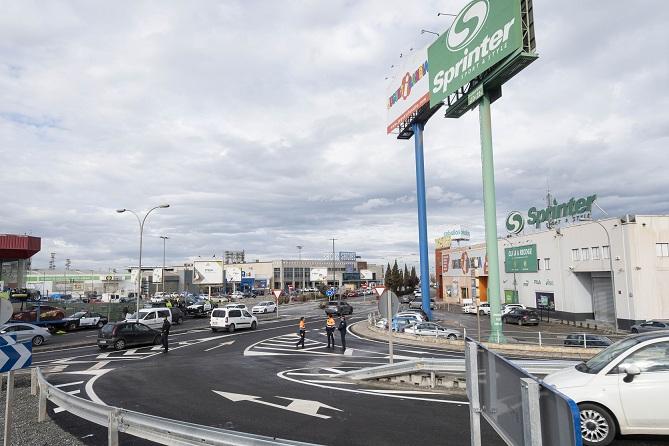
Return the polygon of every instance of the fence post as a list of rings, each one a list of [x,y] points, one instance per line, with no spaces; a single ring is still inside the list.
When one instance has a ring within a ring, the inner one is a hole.
[[[586,333],[583,334],[584,338],[584,343],[583,341],[584,348],[587,348],[587,337]]]
[[[538,332],[539,338],[539,346],[542,347],[542,337],[541,332]]]
[[[119,420],[121,413],[120,409],[116,408],[110,411],[108,417],[109,421],[108,426],[108,446],[119,446],[118,434]]]
[[[528,378],[521,378],[522,409],[523,413],[524,446],[542,446],[541,419],[539,392],[539,385],[535,380]]]
[[[4,437],[4,446],[8,446],[11,444],[12,422],[12,410],[14,402],[14,370],[7,372],[7,384],[6,395],[5,414]]]
[[[465,341],[466,385],[470,411],[471,446],[481,446],[481,432],[479,388],[478,379],[478,370],[477,351],[478,347],[476,343]]]
[[[38,422],[42,422],[46,421],[47,417],[47,395],[48,389],[45,389],[40,383],[39,388],[38,414]]]
[[[32,369],[31,367],[31,395],[36,397],[37,393],[38,386],[37,375],[37,368],[33,367]]]

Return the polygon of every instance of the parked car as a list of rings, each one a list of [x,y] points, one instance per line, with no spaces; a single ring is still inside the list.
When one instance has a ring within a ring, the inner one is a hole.
[[[414,309],[423,308],[423,304],[422,299],[419,297],[410,302],[409,304],[409,308]],[[434,309],[436,308],[436,304],[434,299],[430,299],[430,309]]]
[[[277,310],[276,304],[272,301],[263,301],[261,302],[260,302],[256,305],[252,307],[252,314],[261,313],[265,313],[276,312]]]
[[[400,297],[400,300],[401,304],[410,304],[410,303],[413,299],[415,297],[409,294],[405,294]]]
[[[39,305],[40,317],[40,321],[57,320],[62,320],[65,316],[65,312],[61,308],[48,305]],[[12,313],[11,319],[17,321],[28,322],[37,321],[37,306],[36,306],[29,309]]]
[[[607,337],[599,335],[589,334],[570,334],[565,338],[564,343],[565,346],[595,347],[607,347],[614,343]]]
[[[159,307],[155,308],[144,308],[139,310],[139,320],[136,312],[125,319],[125,322],[139,322],[150,327],[158,330],[162,329],[164,317],[167,316],[169,322],[172,323],[172,314],[169,308],[165,307]]]
[[[636,334],[637,333],[642,333],[661,330],[669,330],[669,320],[648,320],[648,321],[638,324],[633,325],[631,328],[631,332]]]
[[[514,309],[526,309],[526,306],[522,304],[506,304],[502,305],[502,315],[510,312]]]
[[[524,309],[515,309],[510,312],[502,316],[502,323],[514,323],[520,326],[525,325],[538,325],[540,320],[538,315],[536,311],[532,310]]]
[[[379,319],[375,324],[376,327],[379,328],[387,329],[388,327],[388,322],[386,318],[381,318],[383,319]]]
[[[97,344],[102,351],[112,346],[116,350],[121,350],[129,346],[138,345],[149,345],[153,344],[157,345],[161,343],[161,333],[149,327],[143,323],[131,322],[122,321],[124,322],[118,322],[106,324],[98,333]]]
[[[74,330],[80,328],[102,328],[108,321],[108,317],[98,313],[86,311],[79,311],[68,317],[63,319],[67,321],[66,328],[68,330]]]
[[[239,300],[244,298],[244,294],[240,291],[233,291],[235,292],[231,293],[230,298],[232,301]]]
[[[465,314],[476,314],[476,306],[472,304],[464,304],[462,308],[462,312]]]
[[[669,435],[669,412],[666,408],[666,403],[669,399],[669,332],[655,332],[629,336],[611,345],[587,361],[549,375],[544,378],[544,383],[551,385],[574,401],[580,410],[581,431],[584,445],[591,446],[605,446],[611,443],[619,432],[623,435],[638,434]]]
[[[186,311],[189,314],[195,316],[203,316],[207,315],[211,312],[214,307],[211,301],[207,300],[199,300],[187,306]]]
[[[238,304],[233,303],[226,305],[225,308],[239,309],[249,311],[246,305],[244,304]]]
[[[491,310],[490,309],[490,304],[487,302],[483,302],[479,304],[478,311],[479,315],[489,315]]]
[[[420,314],[425,321],[429,321],[429,318],[425,312],[422,308],[414,309],[415,308],[410,308],[408,309],[400,311],[403,313],[415,313]]]
[[[216,332],[220,329],[224,329],[231,333],[240,328],[249,328],[253,330],[257,329],[257,318],[250,313],[246,309],[232,308],[225,307],[227,308],[214,309],[211,314],[210,321],[210,327],[213,332]]]
[[[183,323],[185,316],[184,312],[179,308],[177,307],[171,307],[170,310],[172,316],[172,320],[175,324],[180,325]]]
[[[406,327],[423,321],[421,321],[414,317],[402,316],[397,316],[392,319],[392,330],[396,332],[404,332]]]
[[[423,314],[421,312],[406,310],[408,311],[401,311],[395,314],[395,317],[409,317],[414,318],[419,322],[427,322],[427,317]]]
[[[50,339],[51,335],[47,329],[28,323],[7,323],[0,326],[0,334],[15,334],[18,342],[21,342],[30,340],[33,346],[39,346],[46,342]]]
[[[405,327],[404,332],[421,336],[441,336],[451,340],[455,340],[461,337],[461,333],[456,330],[443,327],[435,323],[429,322],[423,322]]]
[[[353,312],[353,308],[348,302],[342,301],[329,301],[325,308],[326,315],[332,314],[336,316],[345,315],[351,315]]]

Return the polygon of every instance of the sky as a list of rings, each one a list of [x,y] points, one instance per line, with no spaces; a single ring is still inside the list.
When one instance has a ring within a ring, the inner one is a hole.
[[[141,215],[164,202],[171,207],[151,212],[144,227],[143,264],[161,265],[165,234],[167,264],[179,265],[192,258],[222,256],[224,250],[245,250],[247,260],[297,259],[299,244],[302,258],[324,258],[336,237],[336,251],[354,251],[371,262],[417,263],[418,244],[414,142],[386,134],[387,80],[401,56],[430,44],[436,37],[420,29],[443,33],[453,19],[436,13],[457,13],[467,1],[200,1],[0,1],[0,188],[1,194],[0,233],[29,234],[42,237],[42,251],[33,258],[32,268],[46,268],[50,252],[55,252],[58,270],[71,258],[72,269],[104,271],[137,263],[139,223],[130,213],[117,214],[116,209],[129,208]],[[560,201],[597,193],[597,204],[609,214],[669,214],[669,178],[665,151],[669,144],[669,45],[666,33],[669,3],[659,0],[587,2],[534,0],[534,13],[538,60],[504,85],[502,98],[491,106],[499,232],[507,212],[542,205],[548,188]],[[431,245],[452,224],[469,228],[474,242],[484,238],[478,111],[474,110],[459,119],[445,119],[441,110],[427,123],[424,134],[428,229]]]

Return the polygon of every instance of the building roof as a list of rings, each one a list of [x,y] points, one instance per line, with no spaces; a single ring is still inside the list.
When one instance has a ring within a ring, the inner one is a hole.
[[[41,239],[42,238],[24,235],[0,234],[0,260],[4,261],[24,259],[28,259],[37,253],[41,250]]]

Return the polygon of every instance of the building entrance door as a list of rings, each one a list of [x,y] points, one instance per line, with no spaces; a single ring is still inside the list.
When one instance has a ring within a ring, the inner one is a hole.
[[[592,306],[595,320],[613,324],[615,316],[611,282],[611,277],[609,272],[598,272],[596,273],[592,273]]]

